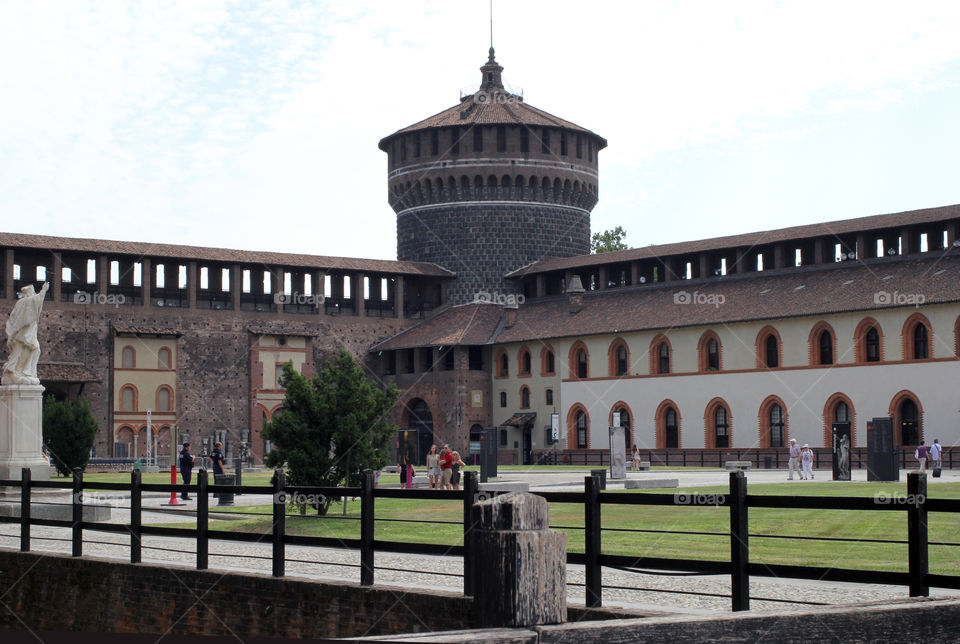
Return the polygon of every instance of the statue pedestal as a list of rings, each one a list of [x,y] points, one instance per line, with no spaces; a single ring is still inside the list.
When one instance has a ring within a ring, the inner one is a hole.
[[[32,481],[45,481],[50,479],[50,466],[42,454],[42,395],[45,388],[41,385],[0,385],[0,479],[21,479],[21,468],[30,468]]]

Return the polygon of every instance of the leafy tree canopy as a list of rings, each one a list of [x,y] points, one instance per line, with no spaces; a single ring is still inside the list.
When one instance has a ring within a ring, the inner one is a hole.
[[[308,378],[298,373],[289,362],[283,366],[280,384],[286,391],[283,405],[263,429],[262,436],[271,442],[271,450],[265,457],[265,464],[275,468],[286,467],[288,484],[304,486],[360,486],[364,469],[381,469],[388,461],[388,443],[398,428],[387,418],[398,397],[400,391],[393,385],[384,390],[369,380],[361,367],[348,352],[341,350],[318,375]],[[330,499],[311,504],[321,512],[326,512]]]
[[[591,252],[595,254],[622,250],[626,250],[630,247],[623,241],[627,233],[620,225],[613,229],[594,233],[592,237],[591,246]]]
[[[43,440],[52,463],[60,474],[70,475],[74,467],[84,469],[88,462],[98,429],[97,423],[90,410],[89,402],[84,398],[59,402],[51,395],[44,400],[42,419],[42,428]]]

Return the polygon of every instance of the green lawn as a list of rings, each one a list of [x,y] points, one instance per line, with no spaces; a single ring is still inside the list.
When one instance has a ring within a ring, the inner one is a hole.
[[[898,571],[907,570],[907,544],[867,543],[861,539],[907,540],[906,512],[895,511],[834,511],[754,508],[750,511],[751,561],[761,562]],[[730,552],[728,507],[626,506],[608,504],[602,509],[603,552],[615,554],[728,561]],[[437,500],[377,499],[375,539],[456,545],[462,544],[462,502]],[[749,494],[821,496],[873,496],[878,493],[906,494],[906,483],[803,483],[757,484],[749,487]],[[359,538],[359,501],[350,501],[346,519],[341,516],[341,504],[332,505],[329,516],[300,516],[295,509],[288,509],[287,534],[345,538]],[[553,503],[551,507],[551,524],[568,533],[568,550],[582,553],[584,545],[582,505]],[[262,513],[222,524],[224,529],[263,533],[270,532],[270,506],[211,508],[233,514]],[[960,514],[931,513],[929,519],[929,541],[955,542],[960,531]],[[960,549],[948,546],[930,546],[930,570],[937,573],[960,574]],[[931,498],[960,498],[960,482],[929,485]],[[762,538],[756,535],[803,536],[849,538],[856,541],[814,541]],[[668,493],[725,494],[726,486],[676,489]],[[717,532],[720,536],[630,532],[620,531],[637,529],[691,532]],[[389,519],[415,519],[416,523],[394,522]],[[630,490],[617,494],[643,494],[648,492]]]

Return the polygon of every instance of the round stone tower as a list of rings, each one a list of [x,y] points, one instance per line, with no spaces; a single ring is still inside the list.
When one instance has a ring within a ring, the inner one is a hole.
[[[598,199],[598,152],[608,144],[601,136],[527,104],[521,96],[506,90],[501,79],[503,68],[496,61],[491,46],[478,92],[462,97],[459,104],[382,139],[378,147],[388,154],[388,201],[397,214],[398,260],[432,261],[458,274],[448,292],[451,303],[460,304],[490,295],[498,298],[516,290],[502,278],[506,273],[537,260],[590,253],[590,213]]]

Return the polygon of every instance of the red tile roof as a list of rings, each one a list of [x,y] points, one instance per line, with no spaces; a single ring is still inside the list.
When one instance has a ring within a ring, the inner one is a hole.
[[[470,304],[451,307],[438,313],[431,318],[372,347],[370,351],[378,351],[430,346],[473,345],[484,345],[490,342],[496,333],[502,318],[501,307],[493,304]]]
[[[400,274],[418,276],[453,277],[453,273],[433,263],[322,256],[299,254],[214,248],[183,245],[59,237],[13,233],[0,233],[0,247],[33,249],[44,251],[69,251],[112,256],[121,255],[230,263],[259,264],[271,267],[283,266],[324,270],[341,270]]]
[[[946,254],[931,253],[920,257],[899,257],[821,265],[705,279],[652,284],[643,286],[583,293],[581,310],[571,314],[567,295],[530,300],[518,309],[515,323],[506,327],[500,306],[474,304],[454,307],[374,347],[374,351],[438,345],[526,342],[556,338],[722,324],[873,310],[906,306],[920,298],[923,304],[960,302],[960,251],[954,250]]]
[[[814,224],[685,242],[649,246],[607,253],[543,260],[512,271],[506,277],[515,278],[549,271],[570,269],[708,251],[768,245],[788,241],[796,241],[821,237],[835,237],[873,230],[896,229],[906,226],[960,219],[960,204],[941,207],[879,215]]]
[[[386,151],[389,141],[395,137],[405,133],[433,128],[452,126],[493,125],[521,125],[554,127],[572,130],[592,135],[598,140],[600,149],[606,147],[607,142],[604,138],[589,130],[526,103],[523,99],[504,90],[481,91],[463,98],[460,103],[412,125],[401,129],[381,140],[379,144],[380,149]],[[483,100],[479,97],[491,97],[487,100]]]
[[[75,383],[98,382],[102,381],[97,376],[84,365],[79,363],[57,362],[39,362],[37,366],[37,373],[40,380],[48,382],[60,382]]]

